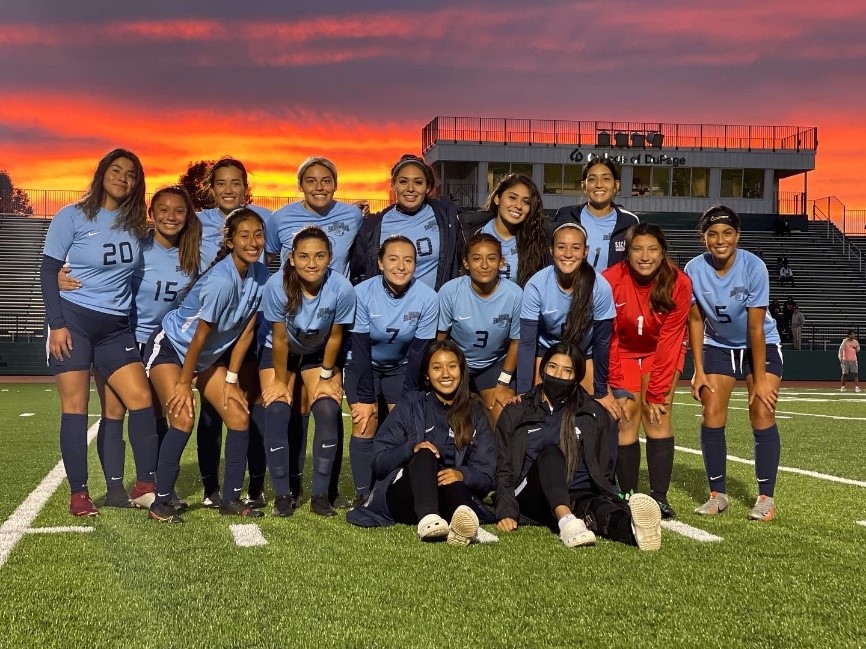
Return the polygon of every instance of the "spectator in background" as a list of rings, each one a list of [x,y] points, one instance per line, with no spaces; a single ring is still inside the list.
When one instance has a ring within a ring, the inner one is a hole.
[[[801,350],[802,332],[805,322],[805,318],[799,307],[795,305],[793,311],[791,323],[791,328],[793,343],[794,350]]]
[[[764,253],[762,247],[759,246],[755,251],[755,255],[763,261],[764,261]]]
[[[778,279],[779,287],[783,287],[786,282],[790,283],[791,287],[795,287],[794,275],[794,271],[784,261],[782,265],[778,271]]]
[[[846,375],[851,374],[855,385],[854,391],[860,393],[857,354],[860,350],[859,342],[856,340],[854,330],[849,330],[845,339],[843,339],[838,352],[838,357],[841,367],[841,383],[840,392],[846,391]]]
[[[781,331],[784,327],[783,328],[784,323],[783,312],[782,306],[778,299],[774,298],[771,302],[769,307],[769,311],[771,315],[776,322],[778,331]]]

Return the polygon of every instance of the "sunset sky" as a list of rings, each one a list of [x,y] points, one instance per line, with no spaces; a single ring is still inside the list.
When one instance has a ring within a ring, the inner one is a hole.
[[[327,3],[198,1],[117,3],[100,0],[0,0],[0,169],[8,169],[19,188],[84,189],[99,157],[115,145],[130,148],[143,159],[149,190],[176,180],[189,161],[232,155],[248,163],[255,194],[276,196],[296,193],[293,172],[308,154],[332,157],[340,171],[339,197],[384,197],[389,165],[404,152],[420,152],[420,129],[436,115],[735,124],[818,126],[817,170],[809,177],[810,198],[834,194],[851,208],[866,208],[866,38],[866,1],[852,0],[819,3],[809,0],[697,2],[693,0],[499,1],[427,3],[343,0]]]

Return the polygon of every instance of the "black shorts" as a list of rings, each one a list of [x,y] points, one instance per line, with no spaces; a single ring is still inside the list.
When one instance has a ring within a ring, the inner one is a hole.
[[[168,337],[165,334],[161,327],[157,327],[150,337],[144,348],[143,356],[145,365],[145,370],[149,377],[152,368],[158,365],[165,364],[172,364],[182,367],[183,363]]]
[[[317,352],[301,355],[289,354],[287,370],[295,373],[310,369],[320,368],[323,364],[324,349]],[[273,351],[272,347],[262,346],[259,351],[258,366],[260,370],[273,368]]]
[[[104,313],[83,307],[62,299],[61,303],[66,325],[72,339],[71,357],[60,360],[51,357],[46,337],[46,352],[48,365],[55,376],[68,371],[94,370],[106,379],[119,369],[132,363],[142,363],[138,348],[128,317]]]
[[[383,396],[387,404],[396,404],[402,396],[406,372],[406,365],[402,365],[395,368],[381,368],[373,367],[374,397]],[[345,367],[343,388],[349,404],[359,403],[357,388],[359,376],[356,368],[352,362],[348,362]]]
[[[496,387],[500,375],[503,367],[504,359],[502,359],[489,367],[489,368],[477,370],[469,369],[470,385],[470,390],[477,393],[483,390],[491,389]]]
[[[736,378],[742,378],[753,373],[751,349],[726,349],[712,346],[704,345],[703,350],[703,361],[705,375],[714,374],[728,376]],[[766,372],[782,378],[783,360],[780,344],[767,344],[766,349]]]

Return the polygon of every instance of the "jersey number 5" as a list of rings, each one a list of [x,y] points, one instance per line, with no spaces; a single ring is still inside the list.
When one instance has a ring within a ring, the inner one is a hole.
[[[724,312],[728,305],[717,305],[713,307],[719,322],[724,324],[732,322],[732,318]]]

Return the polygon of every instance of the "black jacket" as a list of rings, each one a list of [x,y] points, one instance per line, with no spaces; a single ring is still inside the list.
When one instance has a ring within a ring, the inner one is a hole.
[[[609,242],[608,261],[608,267],[612,266],[626,258],[625,243],[625,235],[628,228],[633,225],[639,223],[639,217],[618,205],[612,204],[617,214],[617,219]],[[552,227],[548,234],[548,239],[552,239],[553,230],[564,223],[573,222],[580,224],[581,213],[587,203],[560,208],[555,215]],[[598,268],[600,273],[605,268]]]
[[[440,199],[428,199],[428,203],[433,209],[439,230],[439,262],[434,290],[438,290],[444,283],[457,276],[460,259],[458,248],[458,223],[456,206],[448,200]],[[391,205],[383,210],[363,219],[350,256],[349,277],[353,285],[380,274],[378,263],[378,253],[380,246],[382,220],[384,215],[395,206]]]
[[[495,514],[497,521],[507,517],[519,521],[519,508],[515,492],[525,458],[527,443],[527,429],[540,423],[551,413],[542,401],[540,385],[523,395],[522,402],[506,406],[498,420],[496,430],[497,459],[495,481]],[[616,423],[603,406],[589,396],[583,388],[579,387],[579,404],[575,418],[575,425],[580,431],[579,452],[585,464],[594,488],[600,493],[618,496],[618,491],[614,485],[614,460],[611,454],[611,448],[617,438],[618,431]]]

